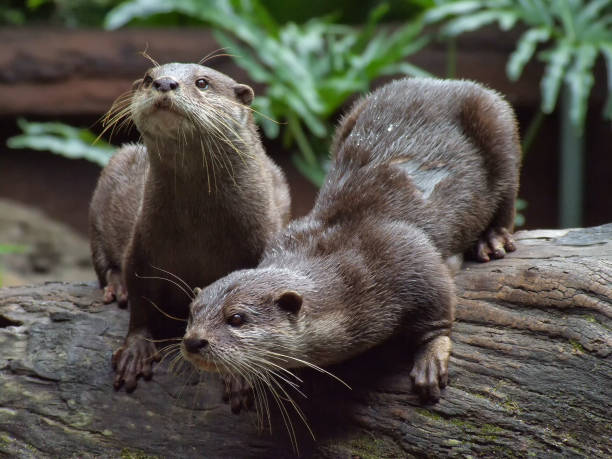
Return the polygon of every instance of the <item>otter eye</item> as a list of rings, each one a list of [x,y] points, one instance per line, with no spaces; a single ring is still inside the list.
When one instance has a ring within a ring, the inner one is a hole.
[[[146,75],[143,80],[143,86],[147,87],[150,86],[153,80],[151,76],[150,75]]]
[[[197,80],[196,81],[195,83],[197,87],[204,90],[204,89],[208,89],[209,85],[206,79],[201,78]]]
[[[241,314],[234,314],[228,318],[228,324],[234,327],[236,327],[241,326],[244,322],[244,316]]]

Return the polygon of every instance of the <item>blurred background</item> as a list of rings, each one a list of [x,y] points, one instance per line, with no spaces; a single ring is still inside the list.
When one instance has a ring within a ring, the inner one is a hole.
[[[472,0],[468,1],[398,0],[378,1],[322,0],[125,0],[2,0],[0,16],[0,286],[56,280],[93,280],[87,237],[87,208],[100,170],[118,144],[139,139],[135,128],[107,133],[94,145],[93,141],[104,129],[101,119],[114,100],[152,65],[140,52],[145,51],[159,62],[196,62],[208,55],[208,65],[254,87],[257,96],[254,103],[266,151],[284,168],[291,185],[294,218],[308,212],[326,171],[329,141],[338,117],[355,97],[395,77],[407,75],[474,79],[504,94],[517,112],[524,153],[516,228],[547,228],[589,226],[612,222],[612,99],[612,0]]]

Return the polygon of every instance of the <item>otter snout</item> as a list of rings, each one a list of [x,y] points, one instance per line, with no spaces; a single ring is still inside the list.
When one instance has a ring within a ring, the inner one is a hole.
[[[190,353],[197,353],[208,345],[208,340],[201,338],[190,337],[183,339],[183,344],[186,350]]]
[[[153,81],[153,86],[155,90],[162,92],[166,92],[175,90],[179,87],[179,83],[175,80],[169,77],[162,77]]]

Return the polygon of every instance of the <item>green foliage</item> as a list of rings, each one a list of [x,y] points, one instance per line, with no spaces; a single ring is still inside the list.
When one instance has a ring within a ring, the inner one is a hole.
[[[107,163],[115,148],[102,140],[96,143],[96,136],[87,129],[76,128],[59,122],[29,122],[24,119],[18,119],[18,124],[24,133],[7,139],[7,146],[14,149],[25,148],[52,152],[68,158],[89,160],[103,166]]]
[[[294,162],[303,174],[316,184],[321,184],[325,175],[329,142],[333,128],[333,117],[353,94],[366,92],[374,79],[383,75],[400,74],[424,76],[428,73],[406,62],[405,58],[423,47],[428,39],[422,35],[422,23],[419,19],[392,30],[380,25],[380,20],[389,9],[385,3],[371,11],[367,23],[360,29],[335,23],[333,17],[313,18],[303,24],[288,23],[280,26],[259,1],[233,0],[131,0],[120,5],[108,14],[105,25],[112,30],[136,20],[141,21],[159,14],[179,13],[215,27],[215,38],[230,52],[234,54],[236,63],[247,71],[253,80],[267,85],[266,93],[254,99],[254,107],[266,136],[276,138],[281,134],[286,146],[296,145],[301,154],[294,156]]]
[[[521,199],[517,199],[515,204],[515,208],[516,212],[515,211],[514,225],[517,227],[524,226],[525,224],[525,217],[522,211],[524,211],[528,206],[527,202],[525,200]]]
[[[110,8],[119,4],[121,0],[5,0],[0,8],[0,24],[20,25],[25,23],[48,22],[60,25],[72,27],[81,26],[95,26],[100,25],[105,14]]]
[[[540,109],[545,113],[550,113],[555,109],[561,86],[565,83],[569,89],[570,119],[580,134],[585,125],[589,94],[594,83],[593,68],[597,58],[601,53],[606,60],[608,71],[608,100],[604,112],[606,118],[612,119],[612,0],[457,0],[440,2],[426,13],[425,18],[428,23],[444,22],[441,28],[442,35],[453,36],[496,22],[503,30],[507,30],[519,23],[526,27],[507,63],[507,73],[510,79],[515,80],[519,78],[525,66],[533,57],[538,47],[546,46],[539,54],[539,58],[546,63],[545,73],[541,81],[542,100]]]
[[[1,244],[0,242],[0,255],[19,253],[24,253],[28,249],[27,247],[22,245],[6,244]]]

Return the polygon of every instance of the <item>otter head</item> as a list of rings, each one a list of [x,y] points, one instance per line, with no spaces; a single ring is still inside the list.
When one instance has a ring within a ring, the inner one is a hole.
[[[134,123],[144,137],[151,137],[158,140],[169,139],[180,141],[187,141],[187,137],[194,134],[207,136],[226,141],[250,121],[250,111],[247,106],[253,101],[254,93],[250,87],[236,82],[229,77],[210,68],[197,64],[170,63],[149,69],[141,80],[134,81],[130,104],[130,110]]]
[[[261,268],[235,272],[217,281],[201,291],[197,290],[197,295],[190,307],[188,323],[181,348],[183,356],[199,369],[237,374],[243,373],[252,374],[254,369],[263,373],[277,365],[288,367],[300,366],[294,358],[302,355],[301,350],[297,348],[304,326],[303,314],[310,287],[306,281],[287,270]]]

